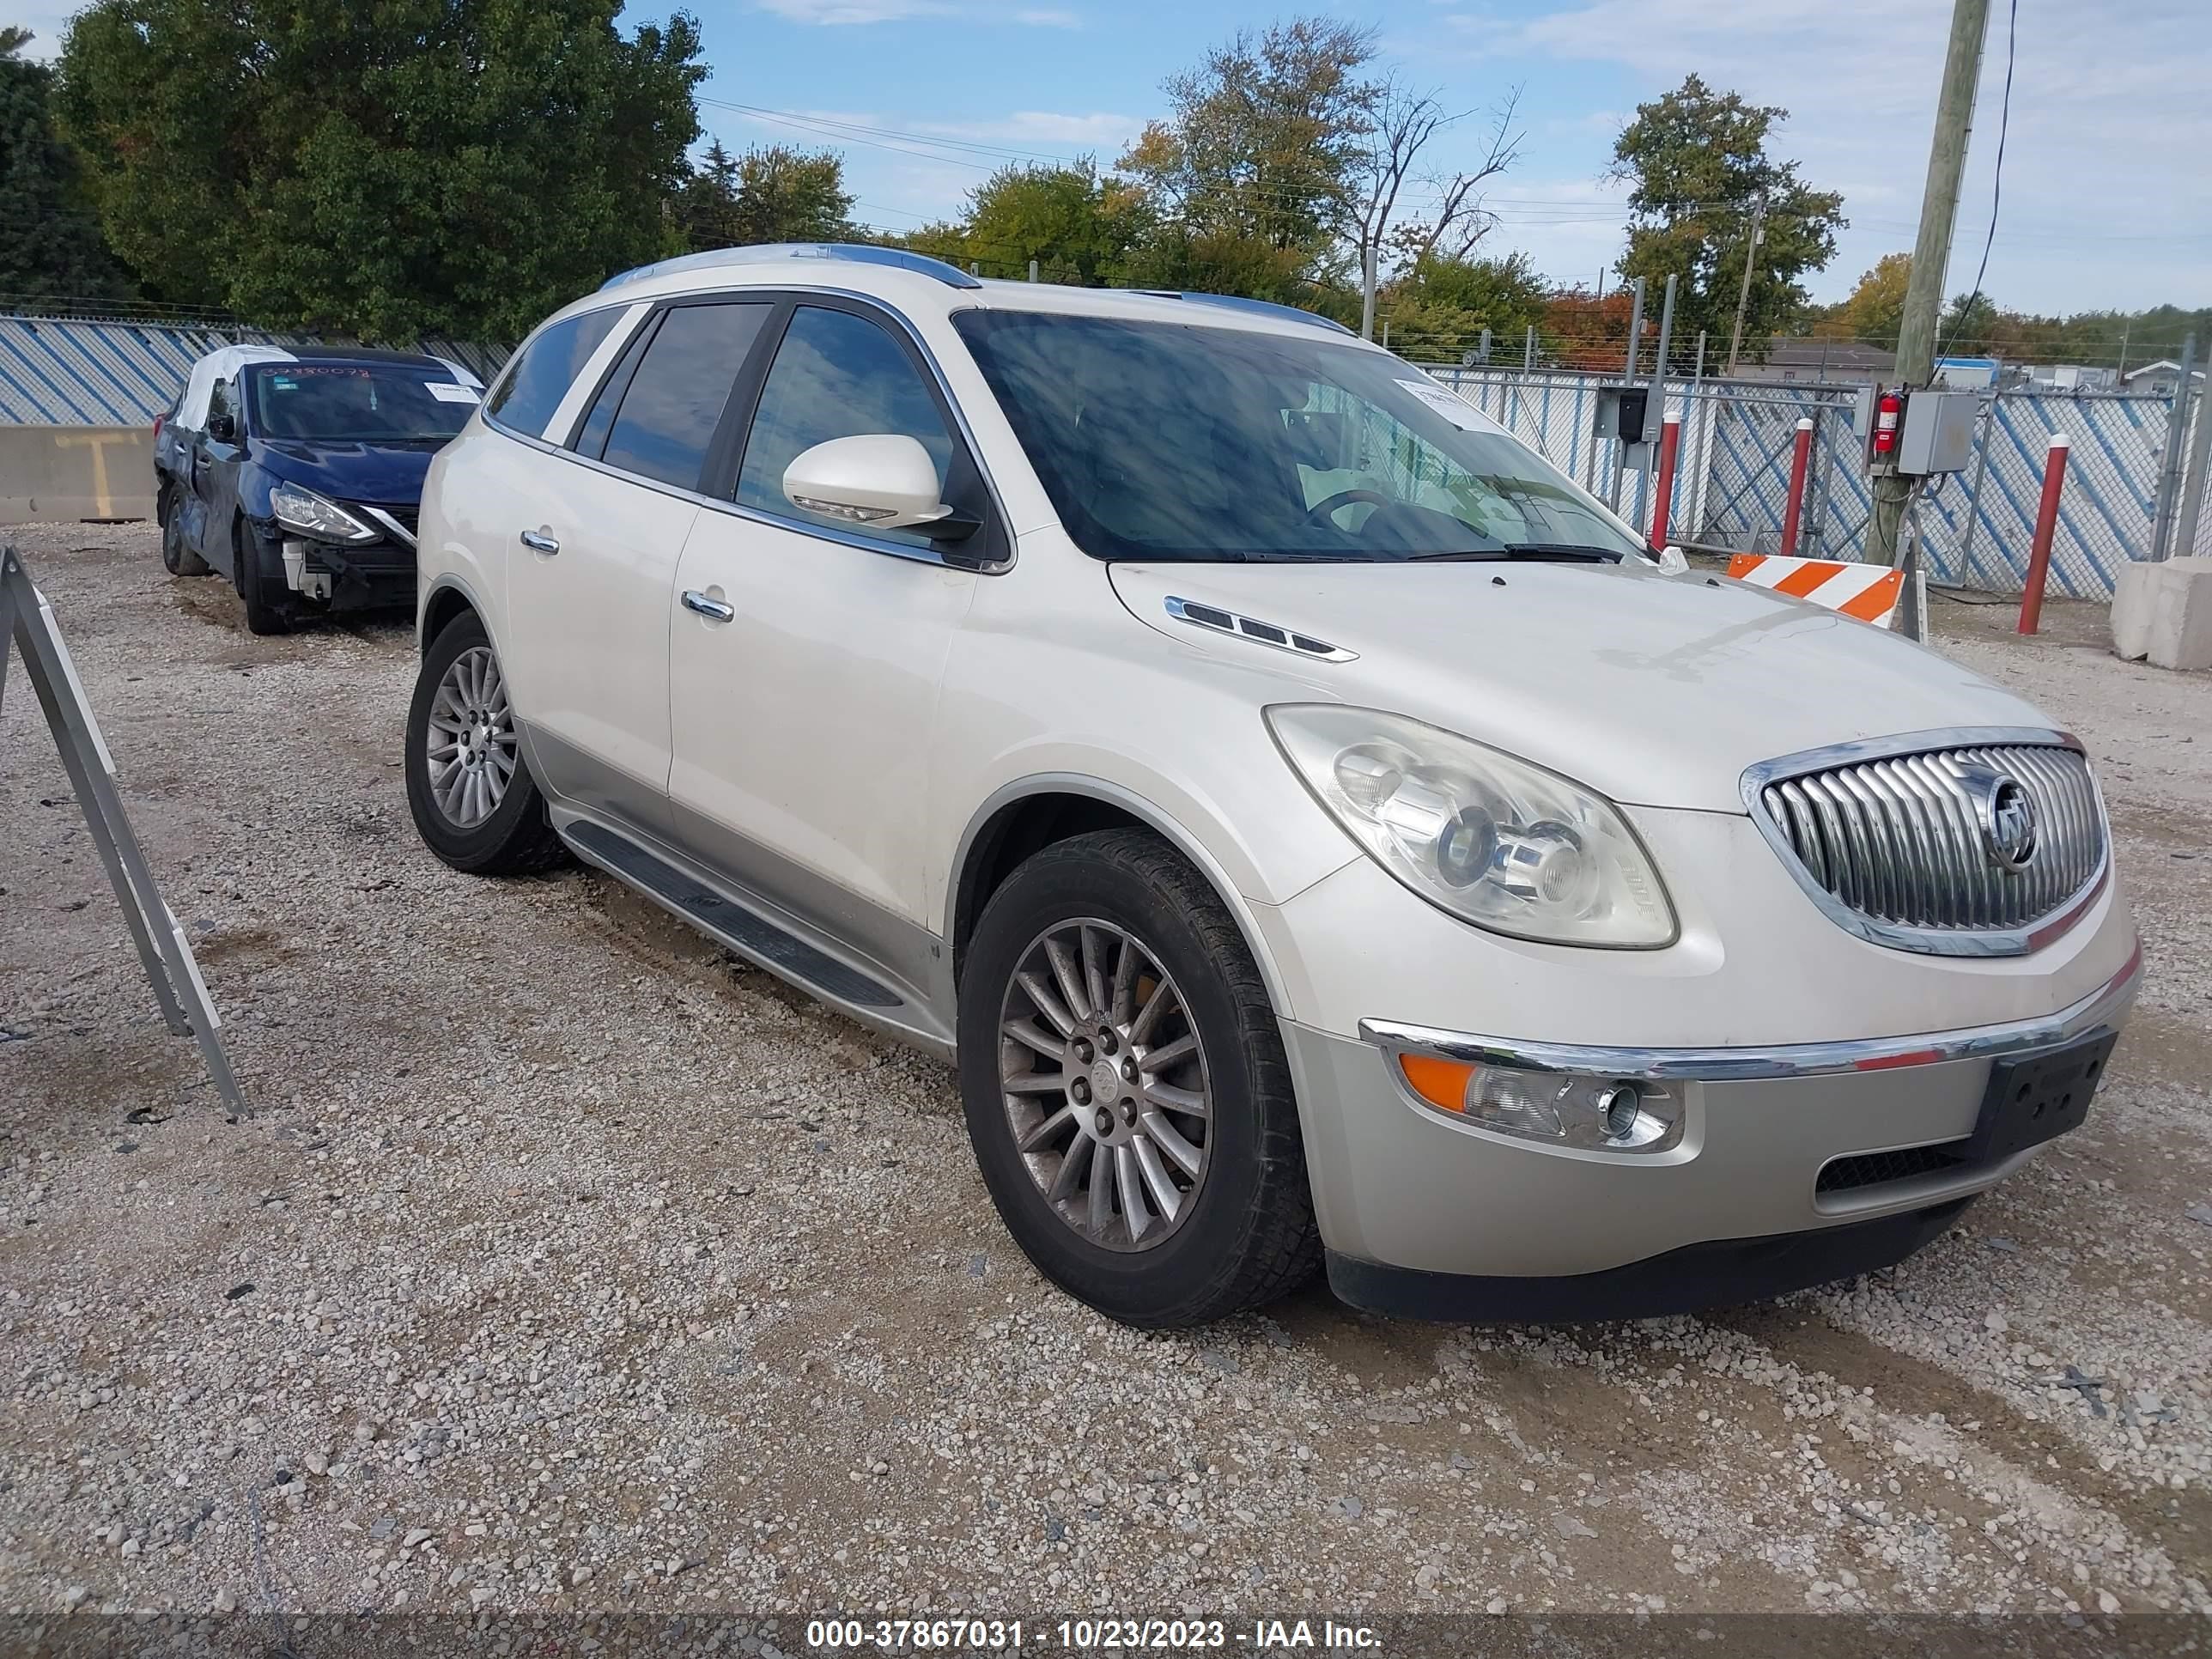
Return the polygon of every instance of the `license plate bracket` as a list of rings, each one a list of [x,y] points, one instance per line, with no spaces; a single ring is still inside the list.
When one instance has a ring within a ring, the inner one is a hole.
[[[1975,1130],[1965,1146],[1966,1161],[1977,1167],[1995,1164],[2074,1129],[2084,1121],[2118,1034],[2114,1029],[2100,1028],[2059,1047],[2001,1058],[1993,1063]]]

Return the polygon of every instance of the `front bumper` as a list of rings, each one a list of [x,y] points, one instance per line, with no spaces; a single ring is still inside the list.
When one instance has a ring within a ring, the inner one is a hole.
[[[1362,1306],[1434,1316],[1578,1318],[1674,1311],[1778,1292],[1894,1261],[1936,1235],[1967,1200],[2026,1163],[2033,1150],[1988,1164],[1881,1156],[1962,1140],[1973,1131],[1994,1060],[2052,1047],[2124,1018],[2141,977],[2139,948],[2107,982],[2057,1013],[1945,1032],[1819,1043],[1686,1048],[1524,1043],[1366,1020],[1362,1038],[1339,1036],[1289,1019],[1281,1024],[1299,1096],[1315,1200],[1339,1291]],[[1490,1130],[1416,1103],[1395,1058],[1406,1051],[1503,1065],[1661,1079],[1680,1096],[1684,1133],[1665,1151],[1644,1154],[1569,1148]],[[1822,1169],[1844,1158],[1854,1179],[1821,1189]]]
[[[416,548],[393,538],[367,544],[332,544],[284,534],[280,544],[283,580],[287,587],[336,611],[409,605],[414,601],[416,581]]]

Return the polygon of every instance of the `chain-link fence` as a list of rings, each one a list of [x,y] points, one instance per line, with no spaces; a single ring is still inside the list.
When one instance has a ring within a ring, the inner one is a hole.
[[[319,336],[185,321],[0,313],[0,425],[144,425],[170,406],[195,361],[218,347],[241,343],[301,347],[337,343]],[[424,338],[415,349],[461,363],[489,384],[511,351],[511,346]]]
[[[2071,447],[2050,568],[2054,591],[2075,597],[2109,598],[2122,564],[2148,556],[2162,474],[2176,440],[2175,398],[2015,391],[1984,398],[1969,468],[1923,492],[1916,519],[1929,579],[1960,586],[2014,593],[2022,588],[2050,439],[2066,434]],[[1858,387],[1705,380],[1670,382],[1666,407],[1683,422],[1670,521],[1671,538],[1683,544],[1727,550],[1777,550],[1786,511],[1796,430],[1808,418],[1814,424],[1796,551],[1802,556],[1857,560],[1865,547],[1872,498],[1852,418]],[[1619,377],[1539,368],[1437,367],[1429,371],[1641,526],[1650,522],[1652,475],[1621,468],[1620,446],[1595,432],[1600,389]],[[2196,550],[2212,554],[2212,513],[2199,525]]]

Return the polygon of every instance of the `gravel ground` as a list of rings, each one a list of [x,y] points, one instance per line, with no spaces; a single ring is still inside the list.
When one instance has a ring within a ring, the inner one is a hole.
[[[253,639],[221,580],[167,579],[150,527],[42,526],[14,534],[64,622],[155,870],[191,929],[255,1112],[227,1119],[188,1045],[165,1034],[20,669],[0,723],[0,1613],[123,1609],[1090,1613],[1297,1613],[2212,1609],[2212,680],[2115,662],[2064,605],[2041,642],[2012,641],[1998,608],[1940,607],[1946,650],[2033,696],[2098,754],[2153,968],[2139,1012],[2091,1121],[1893,1273],[1720,1316],[1554,1330],[1422,1326],[1364,1318],[1318,1291],[1202,1334],[1143,1336],[1105,1323],[1041,1282],[1003,1236],[969,1159],[949,1072],[815,1008],[592,872],[496,884],[451,874],[417,842],[397,759],[414,662],[400,623]]]

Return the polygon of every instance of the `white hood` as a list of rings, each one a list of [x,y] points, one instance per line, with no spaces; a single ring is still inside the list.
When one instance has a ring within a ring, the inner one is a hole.
[[[2049,726],[2033,706],[1939,655],[1888,632],[1766,590],[1699,574],[1672,577],[1640,567],[1542,563],[1436,562],[1373,564],[1114,564],[1115,589],[1137,617],[1181,643],[1234,656],[1243,666],[1280,665],[1285,700],[1337,700],[1406,714],[1497,747],[1583,781],[1620,803],[1742,812],[1740,777],[1749,764],[1829,744],[1956,726]],[[1332,664],[1218,634],[1168,615],[1170,595],[1251,617],[1358,653],[1357,660]]]

